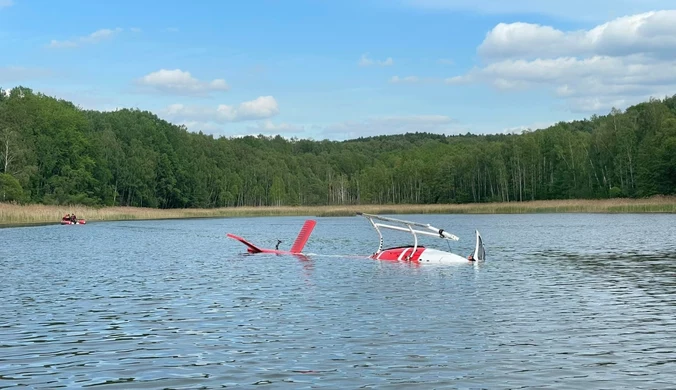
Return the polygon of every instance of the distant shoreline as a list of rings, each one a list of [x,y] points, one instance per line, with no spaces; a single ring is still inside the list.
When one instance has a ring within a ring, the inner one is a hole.
[[[338,216],[352,216],[358,211],[379,214],[517,214],[540,213],[676,213],[676,196],[656,196],[651,198],[635,199],[613,199],[591,200],[584,199],[570,200],[548,200],[520,202],[458,204],[384,205],[303,206],[232,207],[212,209],[159,209],[132,207],[106,207],[98,208],[76,205],[72,206],[50,205],[20,205],[0,203],[0,227],[31,226],[49,224],[58,224],[63,215],[73,213],[89,222],[102,221],[147,220],[197,218],[225,218],[271,216],[308,216],[315,217]]]

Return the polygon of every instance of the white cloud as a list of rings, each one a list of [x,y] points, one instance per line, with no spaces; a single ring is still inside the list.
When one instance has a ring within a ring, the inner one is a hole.
[[[443,81],[447,84],[454,85],[466,84],[471,82],[469,74],[465,76],[455,76],[447,78]]]
[[[0,9],[12,6],[14,4],[13,0],[0,0]]]
[[[273,135],[289,133],[302,133],[305,131],[305,127],[303,126],[285,123],[280,123],[276,124],[269,120],[257,122],[255,126],[247,126],[247,130],[254,133],[259,134]]]
[[[389,83],[394,84],[439,84],[445,80],[435,77],[421,77],[413,75],[401,77],[396,75],[389,78]]]
[[[150,88],[156,91],[165,93],[188,94],[202,94],[210,92],[226,91],[229,90],[229,86],[224,79],[215,79],[207,82],[201,81],[192,76],[190,72],[177,69],[170,70],[164,69],[147,74],[136,81],[138,85]]]
[[[50,45],[49,43],[48,47],[53,48],[73,48],[78,46],[77,42],[67,40],[63,41],[53,40],[51,40]]]
[[[676,11],[657,11],[619,18],[587,30],[565,32],[552,27],[523,23],[499,24],[489,32],[478,49],[479,54],[488,62],[484,66],[476,67],[465,74],[446,78],[445,83],[454,85],[478,82],[489,84],[500,90],[519,90],[542,88],[550,91],[557,97],[565,100],[570,109],[577,112],[598,112],[608,110],[614,106],[619,108],[645,100],[652,96],[659,97],[673,94],[676,89],[676,34]]]
[[[46,77],[52,75],[51,71],[47,69],[15,66],[5,66],[0,68],[0,83],[9,83],[22,82],[26,80],[32,80],[37,78]]]
[[[408,76],[404,77],[394,76],[390,79],[390,83],[396,84],[401,83],[415,83],[421,80],[416,76]]]
[[[374,60],[368,57],[368,53],[364,53],[361,57],[358,63],[359,65],[363,67],[376,65],[381,66],[389,66],[393,65],[393,59],[390,57],[384,60]]]
[[[94,32],[88,35],[74,38],[69,40],[51,40],[47,47],[54,48],[71,48],[81,46],[87,44],[95,44],[105,40],[109,39],[123,31],[123,28],[117,28],[113,29],[101,29]]]
[[[516,85],[520,87],[535,86],[539,84],[565,86],[569,95],[573,86],[589,86],[601,83],[605,80],[612,81],[615,87],[623,85],[651,85],[676,81],[676,74],[670,71],[673,67],[674,61],[657,61],[641,55],[635,56],[621,57],[597,56],[579,59],[574,57],[562,57],[547,59],[525,60],[521,59],[500,61],[481,68],[477,68],[456,80],[489,80],[502,89],[509,89]]]
[[[361,137],[366,137],[378,135],[411,133],[418,132],[441,133],[446,134],[457,133],[459,128],[454,120],[448,116],[438,115],[413,115],[409,116],[389,116],[375,117],[361,121],[347,121],[326,126],[321,133],[329,138],[351,139]]]
[[[489,14],[518,15],[531,14],[541,15],[572,20],[600,21],[625,15],[630,15],[657,9],[668,9],[674,6],[673,0],[574,0],[558,1],[536,0],[513,0],[509,1],[497,0],[399,0],[400,4],[410,7],[428,10],[445,11],[465,11]]]
[[[250,101],[244,102],[235,107],[224,105],[219,105],[217,110],[232,120],[247,120],[264,118],[268,118],[277,115],[279,111],[278,103],[273,96],[262,96]]]
[[[170,120],[181,122],[219,123],[221,124],[225,123],[264,119],[272,117],[279,113],[279,107],[277,102],[273,96],[262,96],[253,100],[244,102],[236,106],[233,106],[221,104],[216,107],[194,106],[187,106],[183,104],[172,104],[160,112]]]
[[[560,56],[588,56],[592,55],[621,56],[635,54],[643,54],[660,57],[676,58],[676,10],[656,11],[618,18],[589,30],[572,31],[566,32],[548,26],[526,23],[500,23],[490,31],[478,49],[479,54],[489,59],[510,58],[532,58]]]

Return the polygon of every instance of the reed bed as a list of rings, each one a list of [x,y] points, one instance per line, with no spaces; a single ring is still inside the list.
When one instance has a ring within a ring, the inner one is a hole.
[[[676,196],[657,196],[643,199],[572,200],[557,200],[497,203],[402,205],[363,205],[325,206],[235,207],[211,209],[159,209],[128,207],[110,207],[96,208],[76,205],[72,206],[44,205],[21,205],[0,203],[0,226],[28,225],[58,223],[64,214],[73,213],[89,222],[94,221],[139,220],[193,218],[253,217],[258,216],[313,216],[317,217],[340,216],[351,216],[358,212],[381,214],[509,214],[532,213],[676,213]]]

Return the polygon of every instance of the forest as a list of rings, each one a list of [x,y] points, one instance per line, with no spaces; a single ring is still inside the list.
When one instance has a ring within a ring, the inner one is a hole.
[[[195,133],[161,119],[150,112],[131,109],[103,112],[82,109],[70,102],[44,95],[23,86],[0,91],[0,202],[165,208],[202,208],[252,206],[291,206],[365,204],[413,204],[511,202],[557,199],[595,199],[676,194],[676,96],[648,100],[622,111],[614,109],[606,115],[570,122],[560,122],[548,128],[519,134],[466,135],[448,135],[413,133],[362,138],[343,141],[313,140],[256,135],[234,138]]]

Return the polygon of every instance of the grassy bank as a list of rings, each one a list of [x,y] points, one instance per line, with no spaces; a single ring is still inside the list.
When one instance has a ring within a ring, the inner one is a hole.
[[[0,226],[57,223],[64,214],[73,213],[89,221],[138,220],[188,218],[219,217],[276,216],[352,216],[358,211],[379,214],[433,214],[437,213],[478,214],[556,213],[584,212],[593,213],[676,213],[676,197],[659,196],[645,199],[572,200],[558,200],[502,203],[411,205],[371,205],[283,207],[247,207],[208,209],[175,209],[167,210],[127,207],[113,207],[95,208],[82,206],[20,205],[0,203]]]

